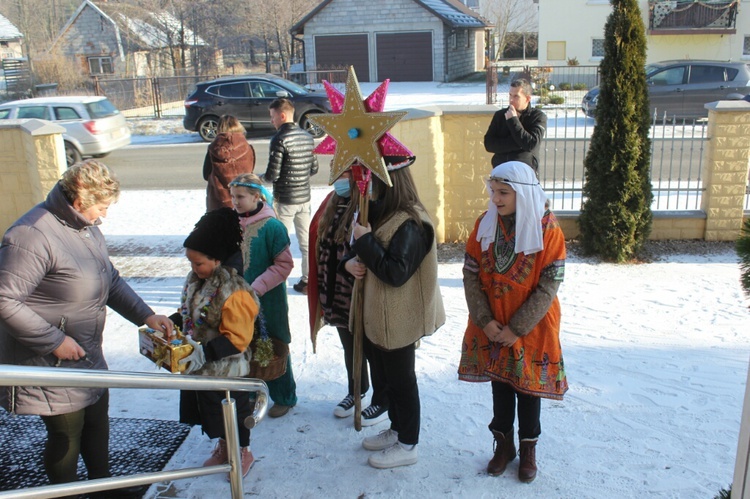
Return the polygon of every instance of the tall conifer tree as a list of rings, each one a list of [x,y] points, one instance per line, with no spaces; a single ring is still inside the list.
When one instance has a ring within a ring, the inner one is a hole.
[[[583,190],[584,201],[579,220],[582,248],[587,254],[595,254],[606,260],[621,262],[630,259],[641,249],[651,230],[652,218],[651,207],[652,195],[649,171],[650,167],[649,106],[645,72],[646,56],[646,40],[643,22],[637,0],[610,0],[613,8],[605,26],[605,54],[601,64],[601,84],[596,110],[596,122],[589,150],[584,161],[586,180]]]

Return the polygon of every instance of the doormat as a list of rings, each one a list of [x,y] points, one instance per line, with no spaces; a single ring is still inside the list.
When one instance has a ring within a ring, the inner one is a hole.
[[[110,471],[113,476],[119,476],[161,471],[188,435],[191,426],[174,421],[122,418],[110,418]],[[43,465],[43,452],[47,434],[45,426],[39,416],[12,416],[0,409],[0,491],[14,490],[49,484]],[[79,480],[87,480],[86,469],[79,455],[78,470]]]

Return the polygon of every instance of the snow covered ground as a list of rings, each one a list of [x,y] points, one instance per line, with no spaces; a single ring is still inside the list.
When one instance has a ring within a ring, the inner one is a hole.
[[[368,452],[361,447],[361,438],[387,428],[386,422],[356,433],[350,419],[336,419],[331,411],[346,393],[343,353],[335,329],[325,328],[318,337],[318,354],[313,354],[308,332],[306,298],[291,289],[301,273],[296,267],[288,283],[292,337],[291,352],[300,403],[284,418],[264,420],[252,434],[252,446],[257,462],[244,482],[246,495],[267,498],[441,497],[592,498],[710,498],[732,481],[750,348],[748,302],[741,293],[737,256],[729,250],[710,255],[672,255],[654,263],[634,265],[603,264],[578,257],[569,257],[560,294],[563,315],[562,342],[570,388],[564,401],[542,401],[542,432],[537,449],[539,475],[531,485],[517,481],[517,459],[500,478],[486,476],[485,467],[492,454],[490,385],[457,382],[456,371],[467,315],[459,263],[440,264],[439,277],[448,320],[438,332],[423,341],[416,358],[423,414],[417,465],[385,471],[367,466]],[[102,226],[112,251],[112,261],[156,311],[169,314],[176,310],[188,266],[180,247],[204,207],[204,190],[187,191],[125,191]],[[170,391],[112,390],[111,417],[178,419],[178,393]],[[137,328],[111,312],[105,334],[105,352],[112,370],[156,372],[154,365],[138,353]],[[146,498],[229,498],[229,484],[222,475],[153,485]],[[213,444],[195,428],[170,462],[170,468],[200,466]],[[320,203],[327,189],[314,189],[314,203]],[[299,253],[293,241],[294,262],[299,266]]]

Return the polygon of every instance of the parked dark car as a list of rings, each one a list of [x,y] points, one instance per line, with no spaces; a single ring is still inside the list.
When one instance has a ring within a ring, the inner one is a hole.
[[[654,63],[646,66],[647,81],[651,113],[655,112],[660,120],[666,114],[667,119],[680,118],[690,119],[707,117],[708,113],[704,106],[707,103],[722,100],[734,100],[738,94],[744,95],[750,92],[750,65],[743,62],[730,62],[698,60],[676,60]],[[594,117],[599,93],[599,87],[594,87],[583,97],[582,108],[587,116]]]
[[[197,131],[205,141],[212,141],[215,136],[219,118],[223,115],[228,114],[236,116],[248,131],[255,130],[273,129],[269,113],[269,105],[275,98],[286,97],[293,101],[295,106],[295,122],[308,131],[316,138],[325,135],[323,131],[311,123],[308,118],[311,114],[332,112],[328,98],[324,91],[313,91],[288,80],[269,74],[251,74],[240,76],[222,78],[198,83],[190,92],[184,103],[185,107],[184,127],[188,130]]]

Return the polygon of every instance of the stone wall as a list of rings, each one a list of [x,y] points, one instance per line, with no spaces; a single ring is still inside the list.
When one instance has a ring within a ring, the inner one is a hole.
[[[11,224],[32,207],[45,199],[47,194],[59,179],[66,167],[62,136],[63,128],[42,120],[0,120],[0,142],[3,152],[0,156],[0,234],[4,233]]]

